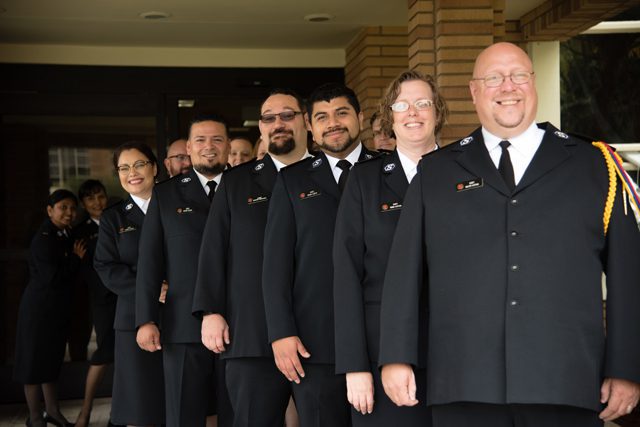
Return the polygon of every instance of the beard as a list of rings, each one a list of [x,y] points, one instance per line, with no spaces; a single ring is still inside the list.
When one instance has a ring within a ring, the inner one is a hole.
[[[358,137],[359,135],[354,138],[351,136],[347,128],[341,128],[348,134],[348,139],[342,143],[338,143],[334,145],[326,143],[324,140],[324,134],[322,142],[319,145],[323,151],[327,151],[333,153],[339,153],[343,152],[349,148],[353,145],[358,141]],[[334,128],[327,131],[327,133],[338,130]]]
[[[294,150],[295,146],[295,142],[292,132],[288,138],[283,140],[279,144],[270,140],[268,146],[268,152],[275,155],[284,155],[289,153]]]
[[[194,169],[203,175],[207,176],[214,176],[219,174],[223,172],[227,164],[217,163],[212,165],[204,164],[193,164]]]

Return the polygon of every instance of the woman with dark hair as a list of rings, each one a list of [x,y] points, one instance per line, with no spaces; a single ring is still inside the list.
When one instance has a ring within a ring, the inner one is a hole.
[[[84,401],[76,422],[76,427],[84,427],[89,425],[93,402],[97,389],[103,378],[109,364],[113,363],[115,335],[113,327],[116,309],[117,296],[104,286],[93,265],[94,256],[96,247],[100,222],[103,212],[107,206],[107,196],[106,189],[100,181],[93,179],[89,179],[81,184],[78,191],[78,197],[87,214],[87,218],[76,226],[73,231],[75,238],[83,240],[87,246],[87,253],[81,263],[77,277],[77,281],[80,286],[88,288],[90,299],[93,326],[95,330],[97,348],[91,357],[86,380]]]
[[[49,423],[59,426],[71,425],[62,414],[59,408],[56,385],[64,357],[68,332],[72,281],[81,259],[85,254],[85,244],[79,241],[73,242],[69,234],[71,224],[76,216],[77,200],[73,193],[67,190],[61,189],[55,191],[49,196],[46,209],[49,218],[43,222],[31,241],[29,263],[30,278],[21,300],[18,316],[14,374],[14,380],[23,384],[26,399],[29,409],[29,417],[26,422],[26,426],[45,426]],[[43,413],[40,397],[41,391],[44,397],[46,412]]]
[[[378,426],[399,425],[406,426],[431,426],[431,417],[425,403],[425,383],[424,364],[426,356],[423,351],[418,359],[421,363],[416,372],[418,386],[417,398],[422,403],[413,407],[397,407],[385,394],[377,367],[379,347],[379,318],[384,278],[390,246],[401,210],[405,193],[416,172],[417,165],[423,155],[437,149],[437,139],[449,111],[432,77],[416,71],[408,71],[399,75],[388,87],[381,103],[381,122],[383,132],[396,135],[396,149],[354,166],[342,196],[337,216],[334,240],[334,295],[336,346],[336,372],[346,374],[347,397],[352,406],[352,421],[354,426]]]
[[[135,291],[138,254],[138,243],[148,205],[151,197],[157,171],[157,159],[147,144],[133,141],[121,145],[114,151],[113,162],[122,187],[130,195],[125,200],[105,210],[101,218],[98,239],[94,259],[94,266],[105,286],[118,295],[115,323],[115,353],[111,416],[111,422],[120,425],[160,425],[165,421],[162,352],[149,353],[140,349],[136,342],[135,313]]]

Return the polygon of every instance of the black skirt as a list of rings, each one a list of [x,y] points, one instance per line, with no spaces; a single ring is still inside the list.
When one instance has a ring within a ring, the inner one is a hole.
[[[108,301],[103,304],[95,304],[92,306],[93,320],[96,336],[96,340],[97,348],[92,355],[90,362],[91,365],[101,365],[113,363],[114,359],[115,333],[113,326],[116,312],[116,300],[114,297],[113,301]]]
[[[17,326],[15,361],[13,376],[15,381],[24,384],[39,384],[57,381],[64,358],[70,318],[69,301],[70,296],[68,290],[41,290],[30,284],[26,288],[20,303]]]
[[[123,425],[142,425],[163,424],[165,420],[165,403],[162,355],[161,351],[151,353],[140,349],[136,342],[136,331],[115,330],[115,353],[111,416],[111,420],[114,424]]]

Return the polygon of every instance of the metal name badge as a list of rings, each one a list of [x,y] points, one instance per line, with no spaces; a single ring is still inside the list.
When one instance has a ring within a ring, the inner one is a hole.
[[[315,162],[312,163],[312,167],[315,168],[316,168],[322,164],[322,158],[319,158],[313,161]]]
[[[459,145],[462,146],[466,145],[473,141],[475,139],[471,136],[465,138],[460,141]]]
[[[133,205],[134,204],[130,203],[125,206],[125,210],[129,211],[130,210],[133,208]]]
[[[310,191],[300,193],[299,195],[299,199],[301,200],[305,200],[311,198],[316,197],[322,194],[322,193],[316,190],[308,190]]]
[[[475,189],[484,187],[483,186],[483,179],[481,178],[476,178],[474,179],[462,182],[456,184],[456,192],[458,192]]]
[[[183,183],[187,183],[191,181],[191,178],[189,177],[184,177],[186,178],[182,178],[180,182]]]
[[[385,166],[383,170],[385,171],[383,172],[390,172],[394,170],[396,166],[395,163],[391,163],[386,165]]]
[[[568,139],[569,137],[566,133],[559,131],[555,131],[554,134],[559,137],[564,139]]]
[[[402,209],[402,203],[398,202],[389,202],[385,203],[382,203],[380,207],[380,212],[384,213],[389,212],[391,212]]]
[[[247,204],[250,205],[251,205],[268,201],[270,196],[260,195],[258,196],[249,197],[247,200]]]
[[[134,231],[138,228],[131,226],[127,226],[126,228],[124,227],[120,227],[118,231],[119,234],[127,233],[128,232]]]
[[[264,168],[264,163],[258,163],[254,168],[255,171],[259,171]]]
[[[176,210],[178,214],[182,214],[189,213],[193,212],[193,209],[189,207],[186,207],[182,208],[177,208],[177,210]]]

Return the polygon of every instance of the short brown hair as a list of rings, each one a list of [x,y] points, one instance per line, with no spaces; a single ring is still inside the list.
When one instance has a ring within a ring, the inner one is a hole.
[[[400,92],[400,87],[402,83],[416,80],[423,81],[429,85],[433,94],[433,101],[436,112],[436,122],[434,132],[437,140],[442,128],[446,122],[449,112],[445,99],[443,98],[433,77],[414,70],[403,72],[392,81],[387,88],[381,100],[379,108],[382,131],[390,135],[393,133],[393,119],[391,106],[396,100]]]

